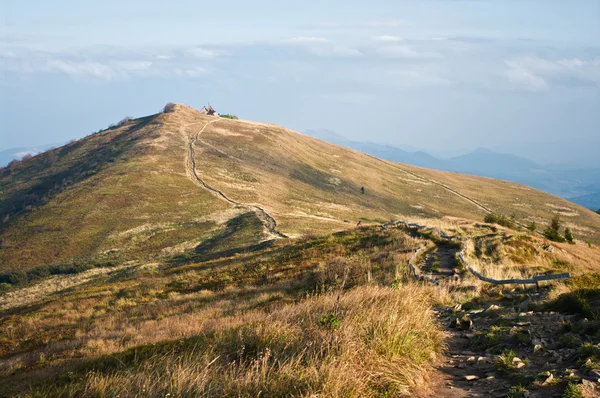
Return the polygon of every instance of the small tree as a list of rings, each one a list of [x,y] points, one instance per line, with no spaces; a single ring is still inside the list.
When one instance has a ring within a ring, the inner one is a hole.
[[[566,228],[565,231],[564,236],[567,242],[568,242],[571,244],[575,244],[575,241],[572,233],[570,229],[568,228]]]
[[[365,194],[365,188],[363,187],[361,187],[361,194]]]
[[[531,233],[535,233],[537,228],[537,226],[535,222],[531,222],[528,226],[527,228]]]
[[[175,106],[176,104],[169,102],[164,106],[163,111],[165,113],[170,113],[175,111]]]
[[[598,214],[600,214],[600,209],[599,209],[595,212]]]
[[[552,241],[560,242],[564,242],[566,240],[561,236],[560,231],[561,225],[560,218],[556,215],[552,220],[550,226],[547,227],[544,231],[543,235],[548,239]]]

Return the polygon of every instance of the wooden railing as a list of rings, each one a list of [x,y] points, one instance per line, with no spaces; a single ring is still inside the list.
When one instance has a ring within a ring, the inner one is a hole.
[[[464,238],[454,235],[446,235],[437,228],[429,228],[425,226],[414,223],[407,223],[402,221],[386,223],[382,225],[383,230],[392,227],[403,228],[411,228],[435,231],[444,239],[455,239],[462,242],[462,249],[458,256],[469,272],[482,281],[497,285],[510,285],[515,284],[532,285],[534,284],[539,287],[539,282],[544,281],[567,279],[571,277],[570,273],[566,273],[550,275],[542,275],[527,279],[509,279],[499,280],[487,277],[474,269],[467,261],[465,257],[466,249],[470,238]],[[409,261],[409,265],[414,276],[420,280],[426,280],[438,286],[440,282],[432,277],[418,273],[418,267],[413,263],[418,255],[426,247],[420,247],[414,254]]]

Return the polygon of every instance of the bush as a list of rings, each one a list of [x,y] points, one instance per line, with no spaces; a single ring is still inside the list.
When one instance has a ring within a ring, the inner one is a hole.
[[[566,227],[564,235],[566,241],[571,244],[575,244],[574,238],[572,233],[570,229]]]
[[[537,226],[535,222],[531,222],[528,226],[528,230],[532,233],[535,233],[536,232]]]
[[[176,104],[169,102],[164,106],[163,111],[165,113],[170,113],[175,111],[175,106]]]
[[[116,127],[120,127],[124,125],[133,119],[131,118],[133,117],[127,116],[120,121],[116,124]]]
[[[224,118],[234,120],[238,120],[238,117],[234,115],[226,114],[220,114],[222,115],[218,115],[222,118]]]
[[[492,224],[495,224],[503,226],[509,228],[514,228],[515,224],[513,219],[502,215],[498,215],[491,213],[487,215],[486,215],[484,219],[484,222]]]

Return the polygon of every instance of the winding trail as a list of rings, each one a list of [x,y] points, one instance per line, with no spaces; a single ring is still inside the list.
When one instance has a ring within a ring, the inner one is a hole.
[[[207,190],[220,199],[239,208],[244,208],[254,212],[261,221],[268,232],[278,238],[287,238],[287,236],[277,230],[277,222],[267,211],[258,205],[250,204],[244,204],[236,201],[230,198],[221,191],[211,186],[205,182],[197,172],[195,157],[195,147],[198,143],[201,135],[207,128],[221,119],[216,119],[208,122],[190,139],[188,136],[188,149],[186,159],[186,172],[188,176],[195,184],[200,186]]]

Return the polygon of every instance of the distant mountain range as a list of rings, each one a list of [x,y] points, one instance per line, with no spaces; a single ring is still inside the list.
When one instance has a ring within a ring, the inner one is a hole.
[[[39,153],[43,152],[53,147],[61,146],[63,144],[54,144],[50,145],[45,145],[33,147],[29,147],[11,148],[0,152],[0,168],[4,167],[14,160],[18,160],[22,159],[26,155],[35,155]]]
[[[544,166],[523,157],[510,154],[500,153],[484,148],[478,148],[473,151],[463,155],[444,159],[437,158],[423,151],[397,147],[391,145],[356,141],[350,140],[335,132],[323,129],[306,130],[305,134],[327,142],[357,150],[384,159],[434,169],[495,178],[525,184],[571,201],[591,209],[596,210],[600,208],[600,168],[585,168],[577,169],[570,165],[562,167],[558,165]]]

